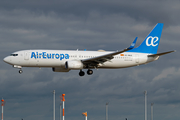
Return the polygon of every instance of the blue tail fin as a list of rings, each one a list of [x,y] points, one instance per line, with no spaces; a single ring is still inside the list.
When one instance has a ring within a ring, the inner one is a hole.
[[[156,54],[158,49],[159,44],[162,31],[163,27],[163,23],[158,23],[154,28],[145,39],[139,47],[133,49],[128,51],[129,52],[134,52],[145,53]]]

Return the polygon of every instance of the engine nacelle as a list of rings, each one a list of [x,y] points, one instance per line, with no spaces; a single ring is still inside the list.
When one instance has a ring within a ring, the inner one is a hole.
[[[69,72],[70,70],[65,68],[53,67],[52,70],[54,72]]]
[[[66,69],[72,69],[76,70],[83,69],[83,63],[81,61],[75,60],[73,61],[66,61],[65,66]]]

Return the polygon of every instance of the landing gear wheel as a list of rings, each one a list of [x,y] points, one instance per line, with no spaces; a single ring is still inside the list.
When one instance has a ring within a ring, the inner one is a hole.
[[[24,72],[21,70],[19,70],[19,73],[22,74]]]
[[[81,70],[79,73],[79,76],[84,76],[85,74],[85,72]]]
[[[88,70],[87,73],[88,75],[92,75],[93,73],[93,71],[92,70]]]

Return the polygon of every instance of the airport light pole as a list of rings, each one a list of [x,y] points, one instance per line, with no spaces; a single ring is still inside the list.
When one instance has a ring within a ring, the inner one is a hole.
[[[60,120],[61,120],[61,109],[62,103],[60,103]]]
[[[151,103],[151,120],[153,120],[153,107],[154,103]]]
[[[145,120],[147,120],[147,91],[144,91],[145,97]]]
[[[109,103],[107,101],[106,106],[106,120],[108,120],[108,105]]]
[[[53,92],[53,120],[55,120],[55,89]]]
[[[2,105],[2,120],[3,120],[3,108],[5,104],[5,102],[3,98],[1,101],[2,102],[1,107]]]
[[[85,120],[87,120],[87,112],[82,113],[83,116],[85,116]]]
[[[64,104],[65,100],[65,94],[62,94],[61,102],[62,100],[63,102],[63,120],[65,120],[64,114],[65,114],[64,108],[65,106],[65,102]]]

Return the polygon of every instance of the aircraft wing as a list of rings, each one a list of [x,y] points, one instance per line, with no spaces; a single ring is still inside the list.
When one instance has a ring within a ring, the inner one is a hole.
[[[90,67],[97,67],[100,65],[98,64],[103,64],[104,62],[109,61],[114,58],[115,55],[122,53],[126,51],[128,51],[128,49],[123,49],[125,50],[120,51],[107,54],[92,58],[82,60],[82,63],[87,66]]]
[[[92,58],[82,60],[82,62],[85,66],[90,67],[97,67],[101,64],[102,64],[107,61],[109,61],[114,58],[115,55],[125,52],[134,48],[135,45],[137,40],[137,36],[133,42],[132,42],[131,46],[121,51],[114,52],[107,54]]]

